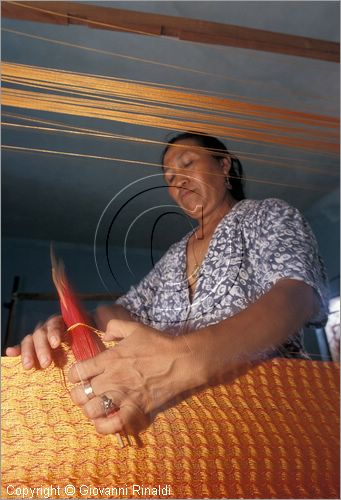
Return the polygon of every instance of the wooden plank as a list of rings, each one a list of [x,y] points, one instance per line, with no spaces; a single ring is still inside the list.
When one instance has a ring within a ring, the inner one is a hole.
[[[340,44],[336,42],[278,33],[262,30],[180,17],[146,13],[98,6],[73,2],[52,2],[46,1],[22,2],[5,2],[1,3],[3,17],[39,22],[59,24],[79,24],[98,29],[104,29],[156,36],[164,36],[173,37],[186,41],[236,47],[255,50],[278,53],[335,62],[339,62]]]

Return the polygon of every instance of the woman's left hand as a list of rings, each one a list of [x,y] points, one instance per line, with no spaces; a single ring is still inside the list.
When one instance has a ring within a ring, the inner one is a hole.
[[[83,409],[86,416],[93,421],[97,431],[102,434],[116,433],[124,430],[129,433],[137,432],[148,425],[152,412],[185,391],[199,385],[193,365],[193,354],[187,346],[186,336],[171,337],[143,324],[131,321],[111,320],[108,324],[105,340],[125,337],[116,346],[105,351],[90,359],[77,363],[70,368],[69,378],[72,383],[81,383],[73,388],[71,392],[72,401]],[[117,411],[106,415],[104,404],[105,398],[108,403],[110,399]],[[93,393],[90,397],[85,394],[84,382],[90,382]]]

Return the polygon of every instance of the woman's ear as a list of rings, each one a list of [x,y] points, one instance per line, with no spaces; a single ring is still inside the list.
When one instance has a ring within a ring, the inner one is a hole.
[[[221,158],[220,162],[221,164],[222,169],[225,177],[227,177],[229,173],[231,166],[231,159],[228,155],[228,157]]]

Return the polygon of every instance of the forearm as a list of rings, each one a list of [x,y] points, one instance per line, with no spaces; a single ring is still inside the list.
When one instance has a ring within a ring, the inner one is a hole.
[[[120,408],[119,414],[108,419],[105,415],[96,415],[94,422],[98,431],[104,433],[120,432],[124,428],[133,428],[145,423],[143,416],[159,409],[187,393],[200,387],[236,368],[258,352],[279,344],[303,325],[306,320],[314,314],[314,291],[308,286],[295,280],[284,280],[255,303],[240,313],[215,325],[184,335],[176,337],[170,336],[141,323],[116,318],[109,322],[106,334],[108,340],[119,336],[124,337],[117,345],[102,352],[94,358],[78,363],[71,368],[69,376],[70,381],[76,384],[83,380],[91,379],[93,390],[99,394],[104,393]],[[81,405],[89,418],[93,418],[92,403],[84,394],[84,390],[78,385],[72,391],[74,403]],[[116,313],[125,315],[125,310],[116,309]],[[115,313],[111,307],[108,313]]]
[[[302,282],[295,280],[282,280],[253,304],[234,316],[219,323],[189,334],[186,339],[189,350],[193,367],[190,385],[199,385],[224,374],[251,359],[255,354],[281,344],[291,335],[297,331],[313,315],[317,305],[317,298],[312,288]]]
[[[101,330],[106,331],[107,327],[109,321],[114,319],[128,321],[134,321],[133,317],[130,315],[129,311],[122,306],[117,304],[111,305],[103,305],[97,307],[94,313],[94,317],[97,327]]]

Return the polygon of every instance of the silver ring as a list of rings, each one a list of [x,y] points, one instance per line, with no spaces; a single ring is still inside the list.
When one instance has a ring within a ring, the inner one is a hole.
[[[87,396],[89,400],[96,396],[95,395],[90,381],[87,381],[83,383],[83,389],[86,396]]]
[[[109,398],[105,395],[101,395],[102,403],[104,410],[106,414],[107,415],[111,413],[116,412],[119,408],[118,406],[113,403],[112,399]]]

